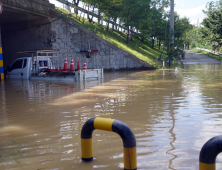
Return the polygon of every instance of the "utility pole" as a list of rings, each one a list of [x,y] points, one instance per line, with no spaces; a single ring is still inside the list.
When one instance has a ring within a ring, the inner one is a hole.
[[[171,0],[170,15],[170,33],[171,37],[170,44],[170,52],[174,50],[174,0]],[[171,57],[174,57],[170,55],[169,58],[169,67],[170,65],[171,59],[174,59]]]

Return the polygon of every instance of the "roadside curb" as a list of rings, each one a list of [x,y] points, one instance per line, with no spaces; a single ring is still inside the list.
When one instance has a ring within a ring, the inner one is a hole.
[[[199,48],[197,47],[196,49],[203,51],[205,51],[214,55],[216,55],[220,57],[222,57],[222,53],[212,51],[207,49]],[[215,58],[208,55],[207,56],[216,60],[220,61],[222,61]],[[202,54],[205,55],[207,54]]]

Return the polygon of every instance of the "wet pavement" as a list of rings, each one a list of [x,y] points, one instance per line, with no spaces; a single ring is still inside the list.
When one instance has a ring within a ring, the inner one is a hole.
[[[217,64],[222,62],[220,61],[219,61],[206,55],[204,55],[195,51],[187,50],[185,50],[186,54],[185,55],[185,59],[181,59],[179,62],[180,64],[180,61],[183,61],[184,64]]]

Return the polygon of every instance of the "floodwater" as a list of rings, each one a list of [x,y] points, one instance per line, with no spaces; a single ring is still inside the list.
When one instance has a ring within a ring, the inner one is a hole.
[[[0,170],[64,170],[75,169],[82,170],[99,169],[104,170],[123,169],[123,146],[121,138],[117,133],[98,130],[93,131],[93,150],[94,161],[87,163],[81,161],[80,136],[82,126],[88,119],[96,116],[121,120],[129,125],[135,135],[137,143],[137,163],[138,169],[179,170],[197,170],[199,165],[199,153],[202,147],[210,138],[222,134],[222,65],[185,65],[185,68],[135,72],[122,72],[106,73],[104,80],[98,80],[82,83],[65,82],[8,80],[1,84],[0,130]],[[222,168],[222,158],[219,154],[217,158],[217,169]]]

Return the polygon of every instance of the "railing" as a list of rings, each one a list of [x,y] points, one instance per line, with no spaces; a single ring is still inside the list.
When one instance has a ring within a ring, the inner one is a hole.
[[[206,49],[202,48],[196,47],[196,49],[200,49],[199,50],[208,52],[214,55],[218,55],[220,58],[222,55],[222,53],[217,52]]]
[[[102,17],[97,14],[97,13],[89,11],[85,9],[78,6],[76,6],[73,4],[65,0],[55,0],[65,5],[75,8],[80,11],[87,14],[91,15],[97,18]],[[125,27],[119,24],[118,25],[117,23],[118,27],[125,30]],[[109,23],[115,25],[117,24],[113,22],[114,21],[109,20]]]

